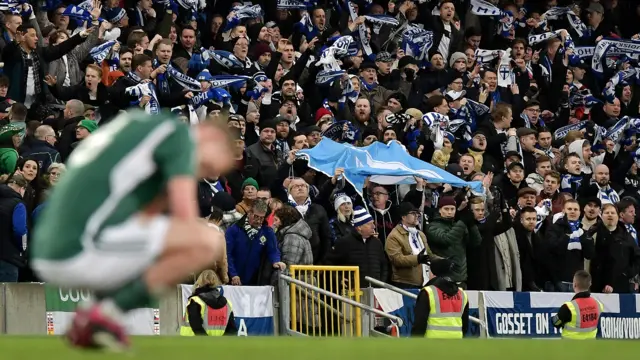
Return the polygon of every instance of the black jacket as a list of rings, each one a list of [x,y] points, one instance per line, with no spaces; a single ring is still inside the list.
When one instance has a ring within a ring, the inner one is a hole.
[[[520,263],[522,278],[522,291],[540,291],[542,283],[541,280],[542,276],[538,273],[545,255],[542,249],[542,240],[537,232],[530,232],[523,227],[520,221],[516,221],[513,227],[515,232],[520,258]]]
[[[17,204],[23,201],[19,193],[15,191],[7,185],[1,184],[0,187],[0,260],[2,260],[17,266],[24,266],[24,261],[22,255],[22,251],[17,245],[13,235],[13,212]]]
[[[204,301],[206,305],[214,309],[219,309],[227,305],[228,301],[220,292],[217,288],[208,285],[197,289],[191,297],[197,296]],[[193,301],[187,307],[187,314],[191,328],[196,335],[207,336],[203,326],[203,320],[201,314],[201,307],[197,302]],[[236,336],[238,331],[235,322],[233,311],[228,320],[224,335],[227,336]]]
[[[66,119],[62,128],[60,131],[59,139],[57,144],[57,148],[60,154],[60,156],[63,162],[66,161],[70,154],[73,149],[72,144],[78,140],[76,137],[76,128],[79,122],[84,119],[84,116],[78,116],[70,119]]]
[[[427,329],[427,323],[430,311],[430,302],[428,293],[422,289],[418,295],[414,310],[414,322],[411,331],[411,335],[417,337],[424,337]],[[435,277],[428,282],[425,287],[433,285],[448,295],[451,296],[455,295],[459,289],[455,282],[454,282],[448,278]],[[467,302],[462,315],[462,331],[463,335],[467,333],[469,324],[469,303]]]
[[[52,145],[47,142],[42,140],[35,139],[31,141],[29,149],[25,151],[20,154],[23,158],[32,158],[36,160],[39,164],[40,171],[40,175],[47,173],[49,167],[52,163],[57,162],[61,162],[61,158],[59,153],[57,149]]]
[[[617,228],[613,231],[608,230],[602,223],[598,223],[597,232],[595,238],[595,255],[590,264],[590,272],[593,278],[592,289],[595,292],[602,292],[605,286],[608,285],[612,287],[614,293],[626,293],[633,292],[629,280],[639,273],[640,269],[640,249],[622,223],[618,224]]]
[[[260,176],[257,180],[260,186],[268,186],[274,183],[277,177],[278,171],[278,156],[276,150],[272,150],[266,149],[260,141],[259,141],[245,149],[248,155],[257,159],[260,166],[259,172]]]
[[[326,256],[331,246],[331,230],[329,225],[329,221],[325,209],[320,205],[311,203],[304,217],[304,219],[312,230],[312,235],[310,241],[313,254],[314,264],[320,264]]]
[[[559,219],[554,223],[549,225],[544,238],[544,243],[548,253],[546,260],[548,261],[547,266],[553,282],[572,282],[576,271],[584,269],[584,259],[592,259],[595,253],[593,238],[589,238],[585,231],[580,238],[580,243],[583,250],[568,250],[569,236],[572,232],[565,217]]]
[[[388,265],[383,246],[379,239],[372,237],[364,241],[362,237],[359,233],[351,233],[337,241],[334,248],[328,254],[325,261],[326,265],[347,266],[359,266],[360,270],[360,283],[361,287],[366,286],[365,276],[367,276],[384,281],[388,278]]]

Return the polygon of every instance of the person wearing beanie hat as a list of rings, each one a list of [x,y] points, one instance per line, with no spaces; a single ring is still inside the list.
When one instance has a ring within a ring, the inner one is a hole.
[[[74,149],[78,146],[81,141],[89,137],[92,133],[98,129],[98,126],[96,122],[91,120],[84,119],[77,123],[75,134],[76,132],[76,137],[77,141],[71,144],[71,148]]]
[[[253,58],[256,59],[258,64],[261,69],[265,69],[271,60],[272,55],[272,51],[268,44],[260,42],[254,46],[252,50]]]
[[[465,54],[461,52],[456,52],[451,55],[451,56],[449,60],[449,66],[450,68],[459,72],[466,72],[467,66],[466,64],[467,58]]]
[[[242,197],[242,201],[236,205],[235,209],[241,214],[244,215],[248,213],[256,199],[258,190],[259,189],[258,182],[250,177],[245,179],[241,187]]]
[[[388,264],[382,243],[377,237],[376,230],[376,226],[373,218],[366,209],[360,206],[356,206],[353,211],[353,216],[352,220],[355,231],[351,232],[337,240],[334,247],[328,254],[325,262],[330,265],[343,266],[349,265],[354,266],[359,266],[360,270],[360,281],[362,285],[366,283],[365,277],[367,276],[384,281],[388,281]]]
[[[336,216],[331,219],[329,223],[331,230],[331,245],[334,246],[336,241],[346,235],[356,231],[352,224],[353,212],[353,203],[351,197],[344,193],[337,193],[334,198],[334,208],[336,212]]]
[[[480,245],[482,238],[473,215],[467,206],[457,214],[457,207],[456,201],[453,196],[441,196],[438,202],[438,212],[432,221],[431,220],[425,231],[430,247],[434,254],[452,260],[454,264],[450,277],[455,282],[462,288],[466,288],[467,274],[467,257],[466,252],[468,247],[475,247]],[[456,214],[461,219],[456,221]]]
[[[274,143],[276,139],[277,124],[272,120],[261,120],[259,126],[260,127],[259,140],[246,148],[247,157],[251,157],[257,160],[260,166],[259,167],[260,176],[257,180],[263,184],[271,184],[277,179],[277,164],[275,160],[276,156],[278,155]]]
[[[407,99],[405,95],[400,92],[395,92],[390,95],[387,99],[387,106],[394,114],[401,113],[401,111],[407,108]]]
[[[363,130],[361,137],[362,141],[362,146],[367,146],[378,140],[378,133],[377,129],[368,127]]]
[[[329,121],[333,119],[333,115],[331,111],[330,110],[323,107],[320,107],[316,112],[315,117],[315,121],[317,126],[321,127],[320,121],[321,122],[323,122],[329,120]]]
[[[414,309],[414,321],[411,331],[412,336],[430,339],[462,339],[469,329],[469,303],[467,295],[451,278],[456,264],[448,259],[434,259],[430,264],[429,280],[426,286],[419,292]],[[448,309],[446,313],[440,314],[436,319],[434,315],[436,310],[431,308],[432,303],[443,309]]]

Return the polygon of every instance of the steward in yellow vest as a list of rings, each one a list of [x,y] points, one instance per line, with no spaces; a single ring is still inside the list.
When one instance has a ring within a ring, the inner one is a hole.
[[[430,262],[429,281],[419,293],[414,310],[414,323],[412,329],[412,336],[434,339],[462,339],[468,328],[469,318],[469,309],[467,296],[463,289],[459,288],[455,282],[449,277],[453,264],[449,259],[437,259]]]
[[[231,302],[226,299],[223,295],[222,288],[214,285],[220,281],[216,277],[212,276],[211,273],[216,274],[211,270],[205,270],[199,277],[196,283],[194,293],[189,297],[181,325],[180,330],[180,336],[194,336],[198,335],[207,336],[221,336],[225,335],[236,336],[237,331]],[[206,281],[213,277],[216,281]]]
[[[551,318],[555,328],[563,328],[562,335],[562,339],[575,339],[580,340],[595,339],[597,334],[597,329],[601,313],[604,311],[604,305],[599,301],[591,296],[589,289],[591,285],[591,277],[589,273],[583,270],[579,270],[574,276],[573,283],[573,287],[576,294],[571,301],[564,303],[559,309],[557,315]]]

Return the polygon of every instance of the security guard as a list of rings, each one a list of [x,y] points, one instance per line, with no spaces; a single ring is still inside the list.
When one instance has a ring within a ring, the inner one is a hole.
[[[570,302],[565,302],[559,309],[557,314],[552,319],[554,327],[559,328],[563,328],[562,335],[562,339],[576,339],[580,340],[587,339],[595,339],[597,334],[597,329],[601,313],[604,311],[604,305],[599,301],[591,296],[589,290],[592,282],[591,275],[587,272],[583,270],[578,270],[574,276],[573,281],[573,289],[576,294]]]
[[[469,311],[467,295],[449,276],[454,263],[447,259],[433,259],[430,263],[429,281],[418,295],[414,311],[415,315],[412,330],[412,336],[425,337],[431,339],[462,339],[468,328],[469,318]]]
[[[221,283],[216,273],[212,270],[205,270],[200,275],[196,281],[193,294],[189,298],[181,326],[180,331],[180,336],[194,336],[198,335],[209,336],[237,335],[237,330],[231,304],[222,294]]]

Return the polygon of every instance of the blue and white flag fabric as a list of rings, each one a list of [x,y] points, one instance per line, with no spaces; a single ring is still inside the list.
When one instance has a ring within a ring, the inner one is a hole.
[[[274,335],[274,311],[273,298],[272,293],[274,289],[270,286],[228,286],[226,285],[221,287],[221,295],[228,299],[233,306],[233,310],[236,328],[238,329],[238,336],[267,336]],[[189,285],[180,285],[181,289],[182,299],[180,319],[185,313],[188,299],[192,294],[193,286]]]
[[[629,79],[633,77],[637,77],[638,73],[636,68],[628,68],[630,69],[620,71],[615,74],[610,80],[607,87],[603,90],[603,94],[608,103],[613,103],[615,96],[615,88],[620,84],[625,82]]]
[[[370,60],[375,60],[375,55],[371,48],[367,34],[367,27],[363,24],[359,24],[357,31],[357,36],[365,56],[367,58]],[[351,21],[356,21],[357,17],[357,13],[352,5],[350,0],[345,0],[345,4],[349,11]]]
[[[628,40],[623,40],[608,38],[606,38],[599,41],[596,45],[592,59],[592,69],[596,75],[602,76],[604,72],[604,68],[603,63],[607,56],[611,56],[628,55],[637,57],[640,53],[640,41]]]
[[[91,12],[78,6],[70,5],[63,11],[63,16],[67,16],[74,19],[79,21],[80,22],[92,21]]]
[[[570,7],[553,7],[546,12],[540,17],[546,24],[546,20],[557,20],[560,16],[565,15],[567,16],[567,19],[570,25],[580,38],[588,34],[588,30],[585,24],[581,21],[580,17],[573,12]]]
[[[501,53],[500,62],[497,69],[498,83],[498,87],[508,87],[515,83],[515,75],[511,67],[511,47]]]
[[[312,8],[317,5],[317,1],[295,0],[277,0],[277,4],[276,8],[279,10],[306,10]]]
[[[6,12],[10,12],[13,14],[20,14],[21,10],[22,10],[21,6],[21,2],[17,1],[13,1],[3,0],[4,1],[0,1],[0,11]]]
[[[402,35],[402,40],[401,47],[407,56],[413,56],[420,64],[422,68],[429,64],[429,51],[433,45],[433,32],[410,24],[405,29]]]
[[[299,32],[304,36],[307,41],[310,41],[320,33],[319,29],[314,25],[308,12],[305,12],[302,16],[300,21],[294,24],[294,30]]]
[[[320,86],[329,86],[334,81],[343,77],[346,72],[343,70],[321,70],[316,77],[316,84]]]
[[[160,114],[160,107],[156,93],[155,89],[155,85],[151,82],[147,82],[145,83],[141,83],[134,86],[127,87],[125,90],[126,94],[137,97],[139,103],[143,96],[148,96],[151,98],[145,106],[145,112],[148,114]]]
[[[501,18],[501,26],[498,33],[499,34],[504,37],[509,36],[509,31],[513,28],[514,16],[510,11],[504,11],[490,3],[486,1],[482,0],[471,0],[469,9],[473,14],[481,16],[496,16]]]
[[[345,168],[345,179],[351,183],[361,196],[366,177],[370,177],[372,182],[383,184],[406,184],[415,183],[414,177],[420,177],[430,183],[449,184],[455,187],[469,187],[476,191],[482,191],[482,182],[467,182],[435,166],[409,155],[402,145],[395,141],[384,144],[380,142],[376,142],[366,147],[358,148],[348,144],[342,144],[324,137],[314,148],[299,151],[308,158],[310,167],[327,175],[335,173],[336,168]]]
[[[110,52],[113,47],[117,42],[116,40],[111,40],[92,48],[90,51],[90,55],[96,64],[101,64],[106,58]]]
[[[399,25],[399,21],[394,17],[386,15],[365,15],[365,20],[372,24],[373,33],[379,34],[381,28],[385,25],[395,27]]]

